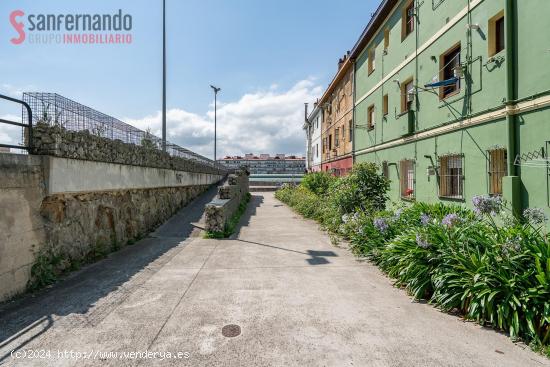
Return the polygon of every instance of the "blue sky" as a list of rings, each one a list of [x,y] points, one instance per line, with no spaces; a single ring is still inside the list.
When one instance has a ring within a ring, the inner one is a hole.
[[[219,123],[221,155],[256,150],[270,152],[302,153],[304,149],[301,130],[303,103],[312,101],[320,95],[335,73],[338,58],[352,47],[378,4],[378,0],[349,1],[344,5],[332,0],[303,1],[225,0],[167,0],[169,139],[206,155],[210,152],[212,125],[212,93],[208,85],[213,83],[221,87]],[[48,91],[55,92],[142,127],[150,127],[158,133],[161,102],[161,15],[161,0],[3,0],[0,5],[0,67],[2,77],[0,87],[2,93],[16,94],[23,90]],[[17,34],[9,23],[9,13],[18,8],[27,14],[52,13],[115,13],[119,8],[133,17],[133,45],[41,45],[33,44],[13,45],[8,41]]]

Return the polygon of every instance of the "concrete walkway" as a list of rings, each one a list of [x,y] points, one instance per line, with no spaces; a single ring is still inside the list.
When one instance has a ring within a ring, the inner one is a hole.
[[[148,238],[75,275],[33,298],[28,297],[0,309],[0,358],[5,365],[68,366],[180,365],[185,366],[513,366],[550,366],[550,361],[510,341],[506,336],[440,312],[428,305],[411,302],[404,291],[392,287],[391,282],[372,265],[359,262],[345,249],[335,247],[315,223],[300,218],[274,198],[272,193],[257,193],[253,197],[236,240],[206,240],[180,229],[196,219],[201,206],[192,206]],[[51,352],[51,356],[14,359],[9,352],[16,348],[21,353],[27,350]],[[228,324],[240,325],[242,334],[230,339],[222,335],[222,327]],[[129,258],[133,252],[155,254],[135,260],[129,268],[125,264],[124,251]],[[158,354],[153,358],[155,352],[179,354],[180,359]],[[78,353],[93,353],[86,359],[78,360]],[[138,352],[142,356],[130,355],[123,353]]]

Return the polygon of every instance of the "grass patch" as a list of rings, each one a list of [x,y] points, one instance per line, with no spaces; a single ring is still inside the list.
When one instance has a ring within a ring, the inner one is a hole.
[[[27,286],[27,291],[33,292],[53,284],[65,275],[73,271],[79,270],[82,266],[96,262],[107,257],[109,253],[118,251],[121,247],[120,243],[114,241],[110,245],[98,242],[89,249],[88,253],[81,257],[77,258],[73,258],[67,254],[49,249],[44,249],[38,252],[34,263],[31,268],[31,276]]]
[[[229,220],[226,224],[223,232],[215,231],[217,232],[208,231],[204,233],[204,238],[209,239],[218,239],[227,238],[233,234],[239,222],[241,217],[244,213],[249,202],[251,198],[251,194],[247,192],[241,201],[237,210]]]

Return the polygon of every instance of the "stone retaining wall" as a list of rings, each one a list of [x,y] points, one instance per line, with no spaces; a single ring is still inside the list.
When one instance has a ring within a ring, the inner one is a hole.
[[[72,131],[61,127],[39,123],[33,129],[33,154],[112,163],[169,169],[190,172],[213,173],[219,172],[214,167],[182,157],[174,157],[151,146],[130,144],[125,143],[120,140],[113,140],[95,135],[86,130],[82,131]]]
[[[196,186],[133,190],[125,190],[101,192],[53,195],[45,198],[40,206],[40,213],[44,221],[46,232],[46,243],[47,248],[72,259],[83,259],[93,252],[104,251],[109,252],[125,245],[130,241],[142,238],[168,219],[180,209],[207,189],[209,185]]]
[[[77,263],[93,259],[143,237],[208,188],[220,180],[221,176],[209,173],[172,170],[44,156],[0,153],[0,302],[24,291],[31,277],[31,270],[41,254],[45,256],[53,255],[63,260],[55,262],[55,270],[60,271]]]
[[[245,196],[249,191],[249,172],[244,169],[229,175],[226,183],[218,188],[218,194],[216,198],[205,207],[205,220],[206,224],[205,229],[209,232],[224,232],[229,219],[233,216],[238,209],[239,205]]]

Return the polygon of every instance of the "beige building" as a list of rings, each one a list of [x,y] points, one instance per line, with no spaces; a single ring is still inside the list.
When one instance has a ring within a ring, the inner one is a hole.
[[[353,148],[353,78],[353,65],[347,54],[338,62],[338,71],[331,83],[321,98],[319,104],[323,110],[322,129],[321,137],[322,141],[322,160],[321,165],[323,171],[331,172],[338,176],[344,175],[352,168],[353,162],[352,154]]]

